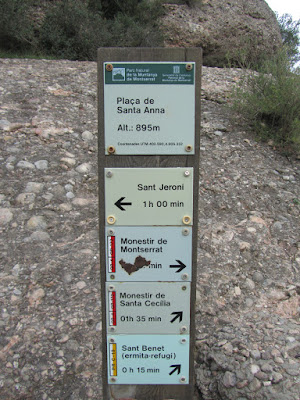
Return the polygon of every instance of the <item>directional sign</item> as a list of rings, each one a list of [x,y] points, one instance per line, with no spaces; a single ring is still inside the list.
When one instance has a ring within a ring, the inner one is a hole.
[[[106,225],[134,226],[139,225],[183,225],[187,226],[192,225],[193,211],[193,168],[105,168],[105,201]]]
[[[107,281],[191,281],[192,250],[192,227],[172,227],[132,226],[128,227],[118,226],[111,227],[106,227],[106,261]]]
[[[183,283],[175,282],[116,282],[114,283],[106,283],[107,299],[107,323],[108,331],[120,334],[155,334],[163,332],[167,334],[189,333],[190,315],[190,282]]]
[[[115,152],[117,154],[194,154],[195,108],[195,63],[108,63],[104,63],[105,145],[107,153]]]
[[[189,384],[189,335],[107,335],[107,342],[108,366],[108,380],[110,384]]]

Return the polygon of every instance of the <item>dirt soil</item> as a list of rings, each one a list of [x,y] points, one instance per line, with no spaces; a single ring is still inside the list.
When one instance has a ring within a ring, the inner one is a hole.
[[[0,154],[0,299],[1,303],[0,326],[0,399],[26,400],[101,399],[101,330],[100,275],[98,235],[97,158],[97,86],[96,63],[89,62],[1,59]],[[227,104],[231,91],[242,75],[241,70],[231,69],[203,68],[202,109],[202,132],[200,174],[199,237],[196,326],[197,341],[196,378],[199,399],[210,400],[300,400],[300,246],[299,242],[300,188],[299,160],[286,158],[267,145],[256,142],[249,128],[242,122],[233,124]]]

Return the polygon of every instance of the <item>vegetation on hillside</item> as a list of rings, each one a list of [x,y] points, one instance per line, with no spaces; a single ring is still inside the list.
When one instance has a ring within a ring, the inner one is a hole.
[[[0,51],[6,55],[12,51],[19,56],[23,54],[30,54],[75,60],[96,60],[96,48],[109,46],[142,47],[162,46],[163,39],[159,24],[159,17],[164,13],[161,0],[10,0],[0,0]],[[256,72],[247,72],[245,80],[235,94],[235,109],[247,118],[259,136],[285,148],[300,148],[300,68],[294,69],[295,63],[300,60],[299,52],[300,38],[299,33],[300,21],[294,21],[290,15],[286,14],[281,17],[277,16],[282,36],[282,49],[270,59],[261,59],[255,53],[255,43],[250,43],[239,50],[239,65],[256,70]],[[186,5],[193,6],[201,3],[201,0],[182,0]]]
[[[138,47],[143,46],[148,47],[159,46],[163,45],[163,37],[159,25],[159,18],[163,13],[163,8],[160,0],[148,1],[144,0],[59,0],[50,2],[45,0],[0,0],[0,7],[2,11],[0,18],[0,49],[7,52],[11,51],[21,53],[32,53],[76,60],[96,60],[96,48],[110,46]],[[35,18],[37,13],[40,18]]]
[[[299,51],[300,41],[300,37],[299,33],[300,27],[300,19],[295,22],[290,14],[284,14],[280,17],[277,13],[277,19],[279,23],[281,35],[282,37],[283,45],[286,49],[287,55],[292,65],[300,61],[300,55]]]
[[[281,50],[271,58],[264,60],[256,71],[247,70],[245,74],[245,79],[241,84],[234,94],[234,109],[246,119],[253,127],[256,133],[260,139],[268,141],[288,153],[296,151],[300,151],[300,67],[296,68],[295,64],[299,59],[299,48],[300,40],[299,35],[300,21],[294,22],[291,16],[285,14],[279,21],[283,40],[283,44]]]

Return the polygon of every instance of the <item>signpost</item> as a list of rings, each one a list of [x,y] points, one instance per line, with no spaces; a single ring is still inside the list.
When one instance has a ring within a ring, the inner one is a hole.
[[[99,98],[99,184],[100,252],[103,323],[103,398],[113,400],[126,398],[143,400],[192,399],[194,388],[194,341],[195,337],[194,308],[196,283],[199,155],[201,49],[118,49],[102,48],[98,54]]]

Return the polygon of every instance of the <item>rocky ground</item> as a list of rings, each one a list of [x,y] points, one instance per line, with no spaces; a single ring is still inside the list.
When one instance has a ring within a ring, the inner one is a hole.
[[[0,72],[1,80],[0,214],[1,244],[0,297],[1,301],[0,330],[0,399],[26,400],[101,399],[101,319],[97,208],[97,87],[96,64],[91,62],[2,60]],[[202,140],[201,144],[197,315],[197,343],[196,376],[199,398],[205,400],[300,400],[300,277],[299,215],[300,211],[299,160],[285,158],[268,146],[255,142],[249,128],[242,123],[234,125],[227,105],[229,94],[241,75],[240,70],[203,68]]]

